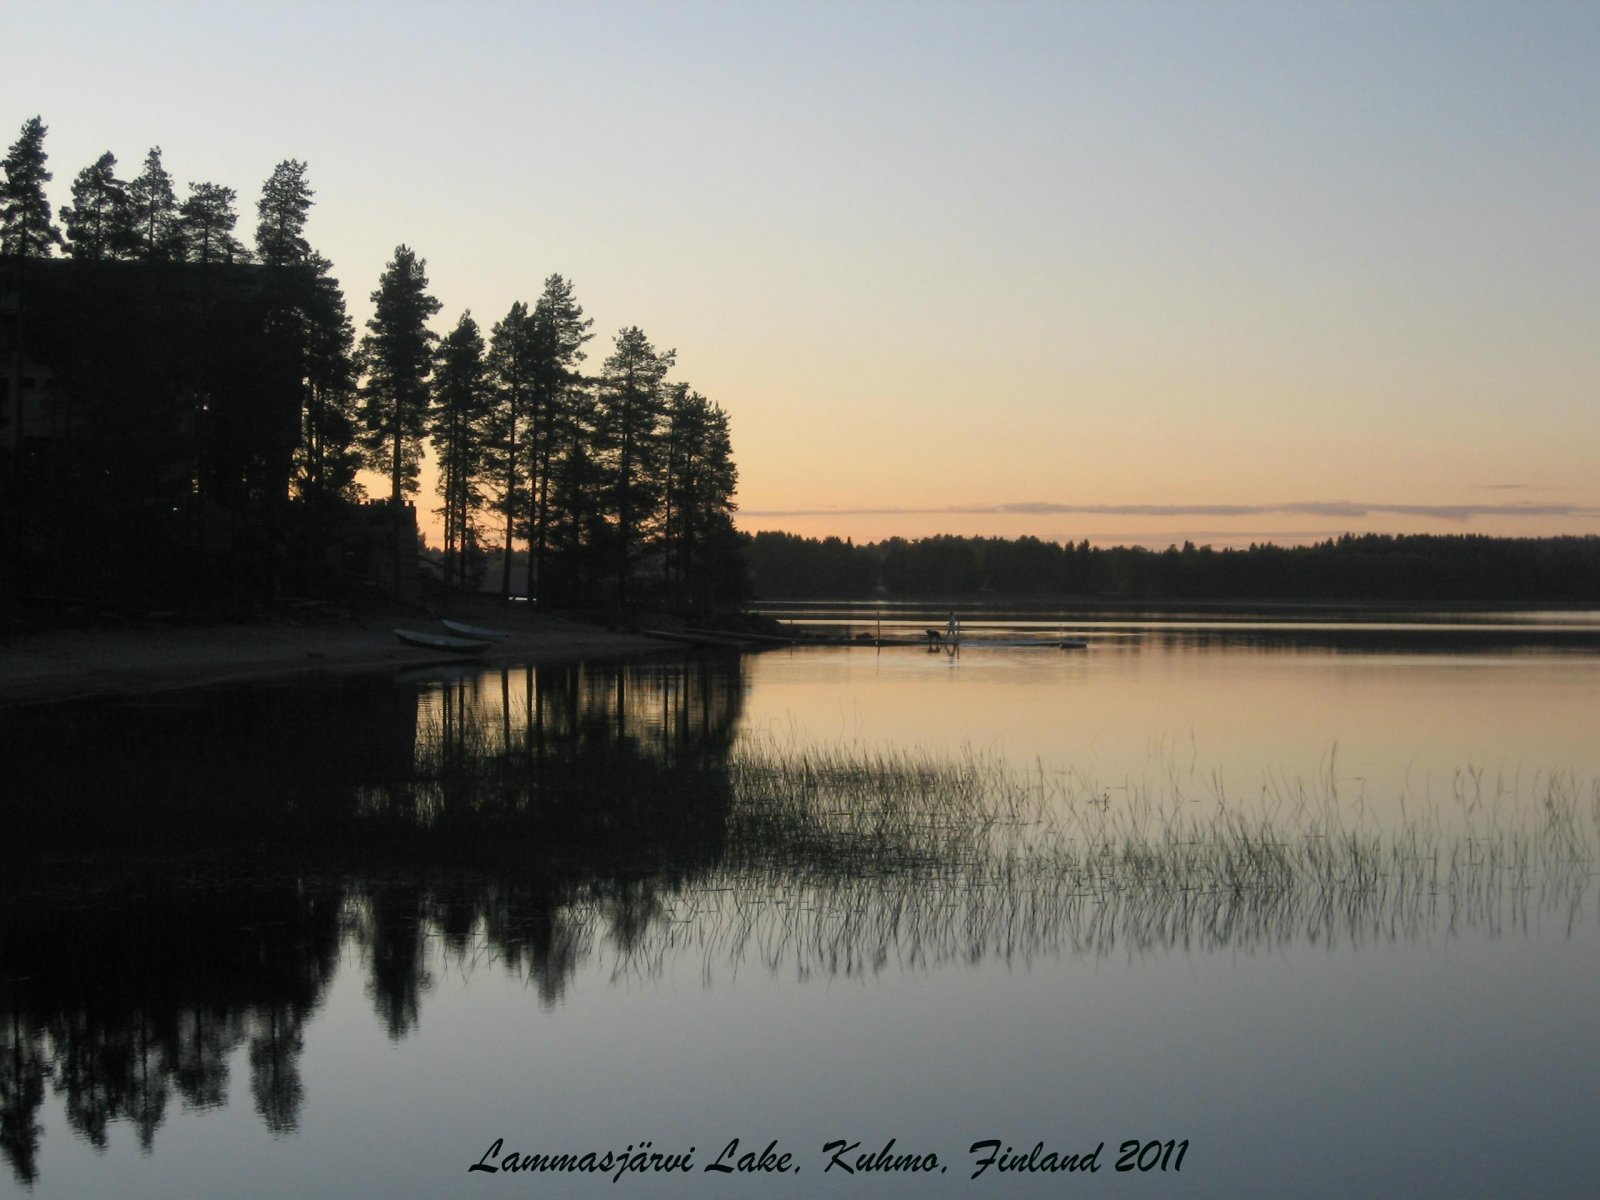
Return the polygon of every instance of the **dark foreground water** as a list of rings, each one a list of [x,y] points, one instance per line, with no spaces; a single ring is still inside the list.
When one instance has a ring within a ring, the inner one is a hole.
[[[1088,651],[815,649],[538,670],[510,668],[4,711],[0,940],[0,1188],[44,1196],[869,1195],[1574,1196],[1600,1193],[1600,1026],[1594,1018],[1600,951],[1600,630],[1567,617],[1556,623],[1084,622]],[[1017,624],[969,616],[973,638]]]

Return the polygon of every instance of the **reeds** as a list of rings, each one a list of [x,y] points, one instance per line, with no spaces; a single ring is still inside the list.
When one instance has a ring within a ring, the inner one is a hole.
[[[1442,792],[1396,795],[1382,820],[1363,788],[1341,790],[1336,745],[1309,779],[1268,773],[1249,801],[1230,796],[1220,774],[1157,767],[1142,778],[1107,783],[1075,771],[1017,767],[996,755],[967,750],[951,755],[848,745],[793,745],[747,738],[734,747],[598,745],[579,762],[560,751],[562,803],[549,802],[553,777],[518,740],[477,721],[470,704],[449,717],[426,713],[418,731],[410,819],[437,835],[439,814],[494,815],[553,850],[542,867],[565,883],[559,904],[575,961],[601,954],[619,971],[652,974],[683,953],[698,954],[704,970],[751,963],[808,975],[1053,954],[1151,954],[1169,949],[1267,951],[1298,943],[1328,946],[1417,938],[1436,931],[1568,928],[1583,916],[1600,857],[1600,782],[1559,774],[1505,778],[1463,768]],[[627,846],[633,864],[624,870],[584,841],[598,828]],[[619,786],[618,764],[635,759],[636,771]],[[678,810],[697,818],[679,829]]]
[[[1600,783],[1559,775],[1539,778],[1537,794],[1486,794],[1468,779],[1451,798],[1451,811],[1415,800],[1406,818],[1389,827],[1341,808],[1328,786],[1268,788],[1254,805],[1179,800],[1134,788],[1116,794],[1071,773],[1018,772],[997,758],[969,753],[949,759],[844,747],[787,751],[768,745],[736,751],[727,767],[733,793],[726,842],[708,871],[631,900],[625,936],[605,933],[617,905],[603,880],[573,896],[563,916],[584,957],[608,960],[614,973],[653,975],[686,955],[696,956],[704,976],[755,966],[805,977],[1060,955],[1151,955],[1172,950],[1267,952],[1295,944],[1335,947],[1471,931],[1569,934],[1578,921],[1597,915],[1585,906],[1600,858]]]

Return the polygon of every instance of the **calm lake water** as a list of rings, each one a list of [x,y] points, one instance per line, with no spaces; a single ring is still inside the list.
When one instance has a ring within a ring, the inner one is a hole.
[[[550,668],[440,668],[383,678],[187,693],[0,712],[7,785],[0,803],[0,1190],[42,1197],[607,1195],[674,1196],[1592,1196],[1600,1193],[1600,1023],[1600,614],[1400,615],[1356,621],[966,613],[961,651],[841,646]],[[827,631],[916,636],[945,612],[864,609],[781,613]],[[1071,633],[1089,642],[1074,650],[985,647],[985,637]],[[686,1157],[693,1169],[614,1175],[640,1152]],[[581,1169],[512,1173],[523,1155],[569,1155]]]

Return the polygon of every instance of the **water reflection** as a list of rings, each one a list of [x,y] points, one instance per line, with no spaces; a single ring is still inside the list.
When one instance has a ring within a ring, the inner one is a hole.
[[[0,1051],[0,1147],[20,1181],[36,1179],[41,1107],[47,1086],[61,1097],[71,1128],[100,1148],[110,1121],[131,1121],[147,1151],[174,1101],[195,1109],[225,1102],[232,1055],[247,1045],[251,1095],[260,1118],[276,1133],[296,1128],[303,1096],[299,1067],[305,1023],[323,1000],[345,944],[358,948],[374,1013],[395,1040],[416,1031],[430,985],[433,938],[460,955],[481,938],[509,968],[527,973],[548,1005],[558,1001],[582,954],[567,913],[576,895],[604,907],[617,946],[634,947],[656,916],[652,889],[675,886],[714,863],[725,837],[731,800],[726,763],[742,697],[736,666],[688,663],[513,670],[459,678],[89,704],[8,713],[4,752],[11,784],[2,799],[7,883],[0,908]]]
[[[47,1082],[62,1099],[70,1126],[96,1147],[105,1147],[109,1122],[128,1120],[147,1152],[174,1099],[191,1108],[215,1107],[227,1101],[230,1057],[247,1044],[254,1109],[275,1133],[295,1129],[303,1096],[298,1067],[302,1030],[325,993],[339,957],[340,905],[336,895],[308,891],[291,883],[256,881],[245,887],[168,888],[154,879],[97,880],[97,895],[54,894],[11,899],[0,927],[5,954],[0,1102],[3,1106],[4,1152],[22,1182],[35,1179],[39,1129],[36,1117]]]
[[[302,1120],[304,1035],[343,963],[358,962],[372,1014],[392,1040],[417,1034],[440,971],[511,973],[550,1008],[563,1002],[579,972],[644,979],[687,966],[709,984],[747,964],[804,979],[1062,955],[1106,956],[1401,941],[1457,931],[1564,933],[1591,913],[1600,795],[1586,779],[1543,778],[1538,793],[1456,825],[1423,820],[1372,830],[1313,792],[1294,808],[1250,811],[1153,795],[1115,798],[1070,779],[1019,774],[1001,760],[740,742],[745,670],[736,660],[692,660],[426,676],[393,684],[252,690],[238,694],[9,713],[6,753],[16,785],[0,803],[9,836],[0,929],[0,1147],[19,1181],[36,1180],[45,1095],[59,1096],[71,1128],[99,1148],[112,1121],[130,1122],[147,1152],[173,1110],[224,1105],[241,1049],[254,1110],[273,1133],[291,1134]]]

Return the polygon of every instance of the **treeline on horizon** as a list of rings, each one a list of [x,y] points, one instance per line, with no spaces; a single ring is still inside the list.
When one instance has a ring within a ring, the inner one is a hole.
[[[859,545],[837,537],[817,538],[767,531],[747,535],[745,550],[757,599],[838,599],[1005,596],[1153,602],[1212,601],[1503,603],[1600,603],[1600,537],[1508,538],[1477,535],[1345,535],[1307,546],[1250,545],[1247,549],[1196,547],[1191,541],[1159,551],[1138,547],[1095,547],[1086,542],[1060,544],[1035,538],[936,536],[913,540],[899,538]]]
[[[12,349],[8,375],[20,423],[23,361],[46,361],[60,389],[88,412],[71,437],[18,430],[5,472],[5,514],[14,526],[12,565],[40,570],[46,543],[77,537],[80,556],[97,518],[117,525],[116,512],[170,512],[205,501],[232,514],[240,555],[254,556],[253,586],[275,586],[284,559],[317,557],[316,515],[367,498],[356,474],[363,466],[388,477],[388,501],[397,507],[417,496],[425,441],[437,455],[446,583],[477,588],[491,554],[521,545],[534,564],[542,601],[568,606],[704,605],[743,593],[744,573],[731,520],[736,477],[726,413],[687,384],[668,380],[676,351],[658,350],[638,327],[624,327],[595,375],[581,370],[592,329],[569,281],[552,273],[534,304],[519,301],[486,331],[466,309],[443,338],[427,326],[443,305],[430,294],[425,259],[402,243],[370,293],[374,311],[359,342],[332,265],[304,237],[313,195],[304,161],[279,162],[261,189],[253,251],[235,235],[237,192],[216,182],[193,182],[181,203],[155,146],[133,180],[120,179],[110,151],[76,174],[69,204],[54,210],[46,195],[45,124],[34,116],[5,156],[0,184],[0,255],[13,310],[5,329]],[[129,335],[121,352],[83,350],[118,335],[108,318],[86,332],[71,310],[83,294],[125,306],[183,310],[158,329],[147,313],[129,311],[129,325],[158,339]],[[122,437],[92,427],[132,423],[111,407],[136,396],[147,444],[185,447],[142,473]],[[220,373],[211,349],[193,345],[227,324],[230,348],[250,344]],[[69,528],[50,525],[54,512],[80,505],[90,490],[100,496]],[[75,266],[58,280],[41,264],[59,252]],[[49,317],[75,328],[53,341],[59,361],[43,360],[52,343]],[[511,591],[510,555],[503,555],[502,593]],[[113,558],[126,537],[106,537],[104,551]],[[196,288],[197,273],[218,286]]]

